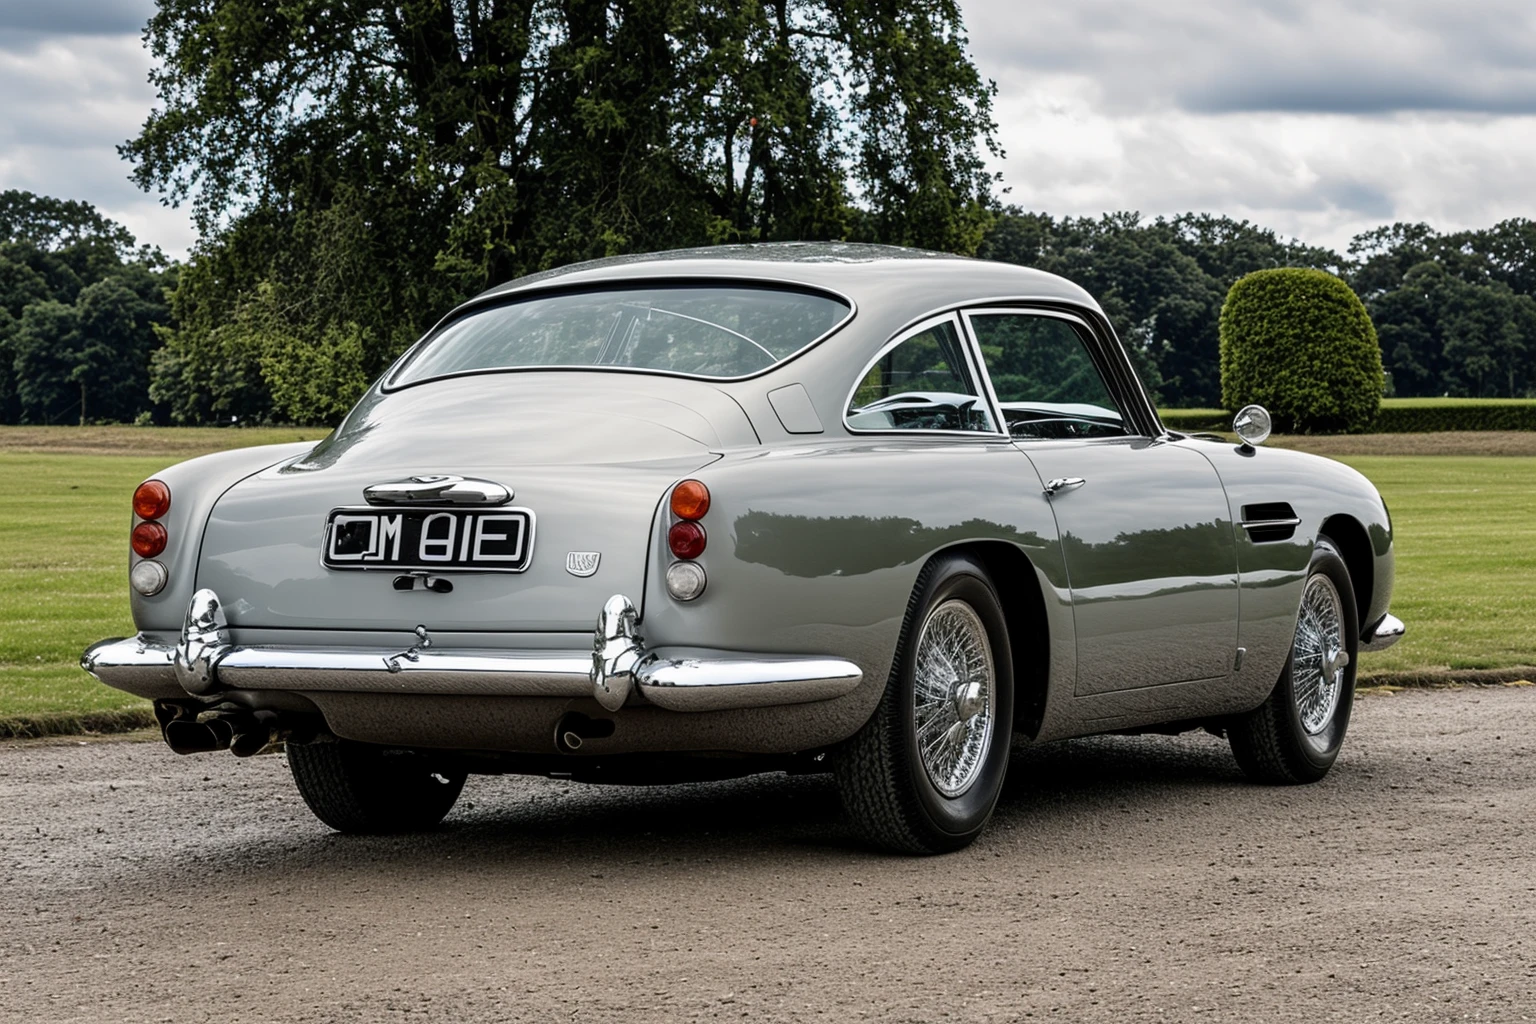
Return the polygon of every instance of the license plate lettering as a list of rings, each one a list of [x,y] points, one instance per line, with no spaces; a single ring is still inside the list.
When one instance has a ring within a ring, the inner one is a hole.
[[[534,513],[526,509],[463,510],[459,509],[369,509],[334,509],[327,523],[322,562],[333,569],[409,569],[520,572],[530,563],[534,529]]]

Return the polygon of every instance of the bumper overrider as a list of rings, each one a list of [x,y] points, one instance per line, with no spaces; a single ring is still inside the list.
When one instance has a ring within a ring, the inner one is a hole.
[[[687,648],[648,648],[638,631],[638,611],[626,596],[614,595],[599,613],[591,650],[442,649],[434,646],[427,629],[417,628],[417,643],[404,650],[352,647],[243,646],[232,643],[221,601],[212,590],[198,590],[189,605],[180,641],[174,646],[145,637],[104,640],[85,650],[81,666],[105,684],[136,692],[175,681],[190,697],[209,697],[228,690],[330,691],[411,694],[592,698],[610,712],[636,700],[683,713],[805,703],[835,698],[853,691],[863,678],[860,668],[850,661],[828,657],[737,653]]]
[[[1401,620],[1390,614],[1385,614],[1362,631],[1359,646],[1360,651],[1380,651],[1389,648],[1401,639],[1406,634],[1406,626]]]

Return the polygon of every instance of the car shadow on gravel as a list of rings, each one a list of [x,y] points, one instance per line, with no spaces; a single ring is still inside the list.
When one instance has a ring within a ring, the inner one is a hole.
[[[541,861],[599,868],[620,849],[625,859],[682,860],[694,858],[759,860],[789,854],[874,855],[844,820],[835,785],[829,775],[793,776],[770,774],[726,781],[649,787],[598,785],[514,777],[472,777],[459,806],[435,833],[406,837],[346,837],[329,834],[305,836],[305,843],[412,858],[418,853],[483,861]],[[1196,796],[1246,786],[1223,741],[1203,735],[1196,737],[1096,737],[1015,750],[995,819],[1048,830],[1098,810],[1123,807],[1129,799],[1149,809],[1172,810]]]
[[[1175,735],[1102,735],[1014,749],[1000,806],[1037,800],[1119,798],[1129,790],[1169,790],[1172,797],[1185,788],[1227,787],[1244,779],[1226,741],[1202,731]]]
[[[472,777],[455,811],[433,832],[396,836],[343,836],[314,821],[292,790],[279,758],[272,758],[264,769],[266,796],[233,794],[180,848],[161,846],[147,857],[120,867],[129,876],[164,884],[171,875],[233,876],[277,887],[296,879],[446,879],[466,871],[512,878],[583,878],[702,865],[746,870],[792,864],[827,868],[885,856],[867,847],[845,820],[831,776],[768,774],[727,781],[644,787],[585,784],[521,776]],[[1223,741],[1202,735],[1181,737],[1098,737],[1014,750],[1002,800],[978,848],[1016,828],[1045,837],[1078,829],[1083,821],[1127,810],[1174,818],[1202,802],[1233,800],[1234,791],[1247,788]]]
[[[665,845],[672,850],[692,844],[702,849],[783,847],[865,849],[844,821],[835,785],[829,775],[790,776],[770,774],[726,781],[650,787],[607,786],[545,780],[471,779],[460,806],[437,834],[491,846],[582,846],[593,841]],[[1245,783],[1224,741],[1201,733],[1197,736],[1097,737],[1015,749],[997,815],[1043,817],[1042,826],[1064,805],[1120,804],[1131,794],[1144,801],[1178,803],[1192,791],[1225,790]]]

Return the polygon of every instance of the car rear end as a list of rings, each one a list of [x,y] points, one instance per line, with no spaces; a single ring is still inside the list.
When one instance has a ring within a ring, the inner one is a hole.
[[[601,339],[588,356],[668,362],[657,372],[605,372],[525,363],[489,346],[516,327],[548,351],[580,310],[535,326],[477,325],[473,312],[441,329],[470,354],[453,359],[426,344],[371,390],[333,434],[311,450],[258,451],[170,468],[143,495],[163,499],[166,511],[137,521],[158,545],[141,545],[131,566],[136,637],[99,643],[84,655],[83,665],[108,684],[154,699],[171,746],[183,752],[227,748],[249,753],[281,735],[330,736],[375,744],[512,754],[687,751],[786,752],[841,738],[806,715],[804,728],[765,727],[777,708],[836,699],[857,687],[863,675],[854,663],[829,655],[714,649],[708,612],[693,618],[685,637],[646,637],[643,628],[647,592],[687,604],[709,586],[698,556],[709,542],[708,468],[724,457],[757,448],[758,437],[744,411],[711,377],[760,366],[808,344],[847,313],[832,302],[773,352],[745,333],[743,319],[697,327],[723,300],[625,295],[603,297],[605,318],[576,333]],[[778,289],[768,302],[782,317],[785,304]]]

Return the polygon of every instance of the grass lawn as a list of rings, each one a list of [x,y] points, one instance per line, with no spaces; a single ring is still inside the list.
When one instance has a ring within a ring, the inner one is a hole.
[[[139,481],[167,464],[220,448],[318,438],[323,430],[160,430],[144,428],[0,428],[0,475],[8,484],[0,498],[0,541],[7,556],[0,564],[0,717],[117,709],[143,703],[98,683],[77,667],[80,651],[98,638],[131,634],[126,581],[130,494]],[[1527,582],[1536,576],[1536,546],[1527,542],[1536,512],[1536,451],[1518,434],[1508,455],[1425,454],[1428,435],[1407,435],[1406,449],[1365,435],[1328,450],[1375,481],[1389,504],[1397,531],[1398,571],[1392,610],[1410,626],[1408,636],[1392,650],[1361,657],[1364,674],[1432,668],[1494,668],[1536,662],[1536,593]],[[1322,446],[1347,439],[1277,439],[1277,443]],[[1407,450],[1415,454],[1373,454]]]
[[[1381,403],[1382,408],[1474,407],[1493,402],[1502,405],[1536,405],[1536,399],[1492,399],[1433,397],[1413,397],[1411,398],[1382,398]],[[1209,416],[1218,419],[1231,416],[1226,410],[1211,408],[1160,408],[1158,412],[1173,415],[1196,415]]]
[[[113,708],[135,703],[137,699],[100,685],[77,666],[84,645],[106,636],[132,634],[127,595],[129,499],[137,482],[166,465],[167,458],[139,455],[94,455],[17,453],[0,451],[0,474],[9,484],[0,498],[0,548],[7,554],[0,575],[0,715]]]
[[[1372,456],[1339,457],[1375,482],[1392,513],[1397,559],[1392,611],[1409,626],[1405,638],[1388,651],[1362,654],[1361,671],[1365,674],[1438,667],[1493,668],[1536,663],[1536,591],[1529,583],[1536,575],[1536,552],[1530,525],[1536,515],[1536,457],[1442,456]]]
[[[78,667],[82,648],[100,638],[133,634],[127,592],[129,500],[138,482],[166,466],[206,452],[242,446],[320,438],[323,429],[217,429],[165,430],[133,427],[41,428],[0,427],[0,477],[8,484],[0,495],[0,549],[6,553],[0,564],[0,717],[105,710],[144,705],[139,699],[100,684]]]

